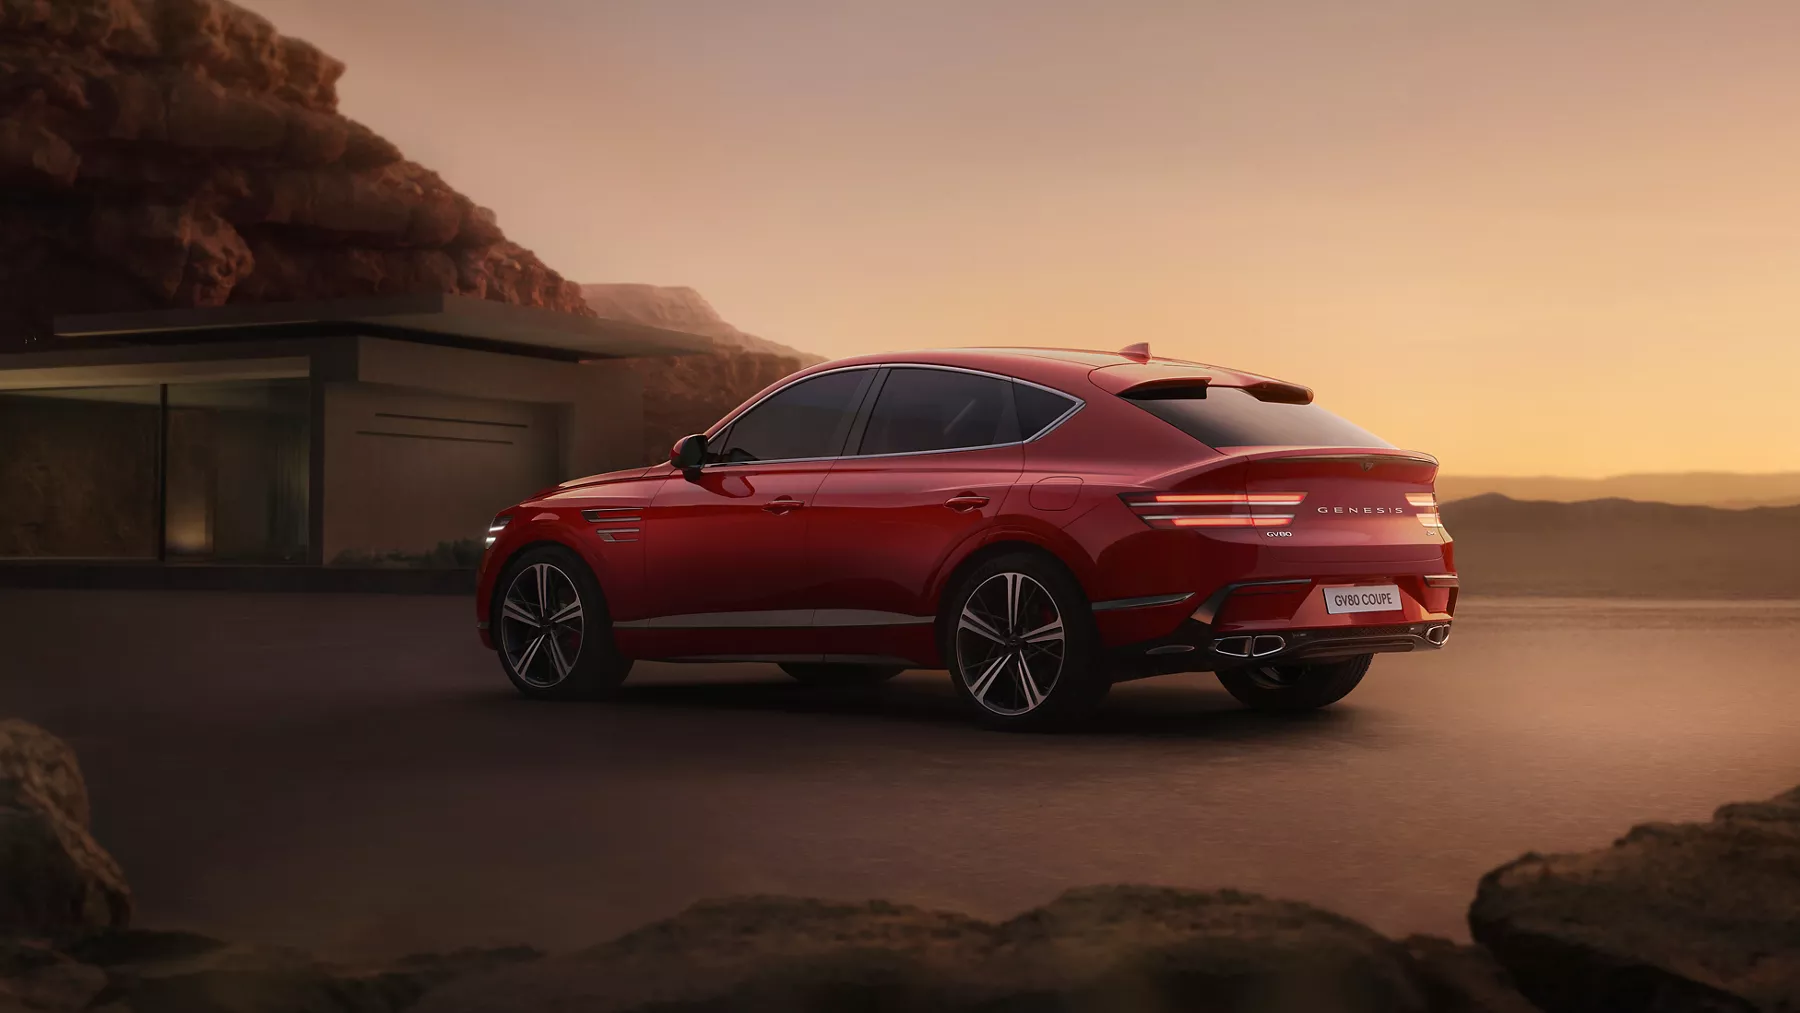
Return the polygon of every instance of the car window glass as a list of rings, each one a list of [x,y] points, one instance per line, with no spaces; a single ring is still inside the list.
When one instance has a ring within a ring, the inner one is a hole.
[[[1210,447],[1271,446],[1316,446],[1390,448],[1394,445],[1317,405],[1265,402],[1239,387],[1201,387],[1127,395],[1125,399]]]
[[[1061,418],[1076,403],[1075,399],[1059,393],[1027,384],[1015,382],[1013,388],[1020,432],[1025,439],[1035,437],[1051,424]]]
[[[830,457],[840,454],[858,400],[873,371],[865,369],[827,373],[797,382],[764,399],[731,423],[714,460],[727,463]]]
[[[1019,438],[1010,382],[996,377],[941,369],[892,368],[878,393],[858,452],[863,455],[929,452],[1016,442]]]

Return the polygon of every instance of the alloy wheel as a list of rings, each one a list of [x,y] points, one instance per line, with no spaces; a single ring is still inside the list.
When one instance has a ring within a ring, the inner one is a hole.
[[[1036,710],[1053,692],[1065,664],[1066,634],[1062,616],[1051,594],[1041,583],[1022,573],[1004,572],[991,576],[977,586],[964,603],[955,634],[955,652],[961,679],[975,701],[989,712],[1012,718]]]
[[[562,683],[573,669],[581,652],[585,625],[582,602],[574,581],[561,569],[551,563],[536,563],[517,572],[502,599],[500,622],[501,644],[507,663],[520,680],[536,688],[549,688]]]

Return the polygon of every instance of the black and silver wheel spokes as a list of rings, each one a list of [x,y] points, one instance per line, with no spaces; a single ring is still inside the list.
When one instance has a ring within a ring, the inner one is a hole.
[[[1063,668],[1066,640],[1063,620],[1052,596],[1040,583],[1023,573],[999,573],[982,582],[967,599],[960,615],[954,641],[959,671],[967,689],[982,707],[1001,716],[1017,716],[1036,710],[1053,691]]]
[[[538,563],[520,570],[504,594],[499,620],[500,642],[508,665],[521,680],[540,689],[554,686],[566,679],[580,655],[584,629],[583,609],[579,593],[571,577],[550,563]]]

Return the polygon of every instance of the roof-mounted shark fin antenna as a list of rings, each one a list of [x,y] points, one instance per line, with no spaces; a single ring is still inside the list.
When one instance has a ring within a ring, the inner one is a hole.
[[[1147,342],[1140,342],[1126,346],[1119,350],[1119,354],[1140,363],[1148,362],[1151,357],[1150,347]]]

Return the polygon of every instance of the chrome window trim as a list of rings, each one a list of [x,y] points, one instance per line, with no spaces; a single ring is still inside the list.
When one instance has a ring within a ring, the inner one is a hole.
[[[965,367],[929,363],[884,362],[837,367],[800,377],[775,389],[724,418],[715,431],[722,434],[740,418],[767,400],[796,384],[824,375],[852,370],[914,368],[966,373],[1029,386],[1066,398],[1072,402],[1068,410],[1030,437],[1019,440],[985,445],[925,451],[896,452],[880,454],[843,454],[828,456],[735,462],[713,462],[702,466],[701,472],[709,469],[782,464],[816,463],[825,461],[875,459],[934,455],[1021,446],[1035,441],[1055,430],[1086,406],[1085,400],[1065,391],[1014,376]]]

